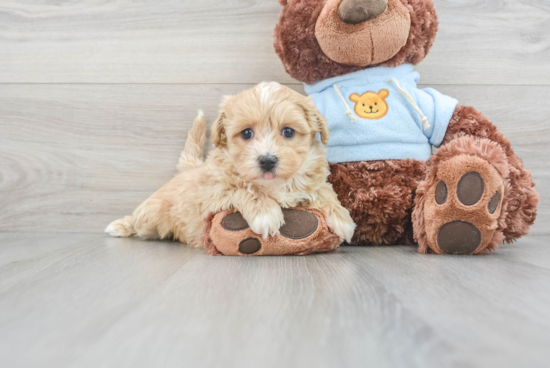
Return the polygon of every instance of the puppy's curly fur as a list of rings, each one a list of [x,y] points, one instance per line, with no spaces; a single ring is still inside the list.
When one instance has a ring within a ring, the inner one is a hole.
[[[236,96],[227,96],[222,104],[219,115],[212,128],[212,140],[216,147],[204,162],[202,158],[206,127],[202,112],[196,118],[177,166],[180,173],[139,206],[132,215],[115,221],[106,228],[106,232],[113,236],[128,237],[136,235],[143,238],[162,238],[171,237],[195,247],[201,246],[200,238],[206,217],[213,213],[232,208],[240,211],[252,230],[265,238],[277,234],[284,221],[282,208],[301,206],[320,210],[326,218],[327,224],[340,239],[350,241],[355,227],[348,211],[342,207],[327,179],[329,172],[322,143],[327,144],[328,132],[324,119],[309,99],[288,88],[272,82],[261,84]],[[260,163],[260,158],[267,155],[277,158],[276,165],[267,171]],[[291,137],[284,137],[281,131],[289,127],[293,132]]]

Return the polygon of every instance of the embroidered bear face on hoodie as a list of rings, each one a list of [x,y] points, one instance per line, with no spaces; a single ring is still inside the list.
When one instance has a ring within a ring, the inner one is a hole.
[[[333,163],[392,159],[407,159],[428,160],[432,153],[432,146],[439,146],[443,139],[449,123],[458,101],[431,88],[418,89],[419,73],[414,71],[412,65],[406,64],[395,68],[383,67],[369,68],[342,76],[331,78],[305,86],[305,91],[314,101],[320,112],[325,116],[330,133],[327,154],[328,161]]]
[[[387,114],[389,108],[385,100],[389,96],[389,92],[387,89],[383,89],[378,92],[374,92],[370,91],[366,92],[361,95],[354,93],[349,96],[349,100],[355,103],[354,112],[360,117],[371,120],[375,119],[379,119],[383,117]]]

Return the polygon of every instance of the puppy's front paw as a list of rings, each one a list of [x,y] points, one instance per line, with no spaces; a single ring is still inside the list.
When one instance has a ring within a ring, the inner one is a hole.
[[[328,227],[333,230],[334,233],[340,237],[340,241],[346,241],[350,243],[353,236],[354,232],[356,226],[349,214],[338,216],[337,214],[333,214],[326,217],[326,222]]]
[[[279,234],[279,230],[284,224],[284,219],[282,209],[279,207],[274,207],[267,213],[260,214],[255,216],[249,224],[252,231],[260,235],[262,235],[263,239],[267,239],[270,236],[274,236]]]

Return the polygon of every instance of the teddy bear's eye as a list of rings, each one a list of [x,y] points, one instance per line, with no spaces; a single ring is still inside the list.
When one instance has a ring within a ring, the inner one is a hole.
[[[377,103],[374,104],[377,105]]]
[[[365,106],[365,104],[362,104],[362,106]]]

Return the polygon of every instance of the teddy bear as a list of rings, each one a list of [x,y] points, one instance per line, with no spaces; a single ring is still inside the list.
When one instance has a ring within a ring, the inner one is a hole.
[[[352,245],[375,245],[418,244],[418,252],[442,254],[477,254],[490,252],[503,242],[510,243],[526,234],[534,222],[539,198],[531,175],[512,148],[510,142],[491,121],[475,108],[461,105],[458,101],[431,88],[418,89],[419,74],[413,68],[426,57],[436,37],[438,22],[433,0],[279,0],[283,8],[274,32],[274,48],[289,75],[304,83],[305,92],[310,96],[326,119],[330,132],[327,153],[331,174],[329,179],[341,202],[350,212],[357,225],[352,241]],[[439,148],[434,154],[432,147]]]

